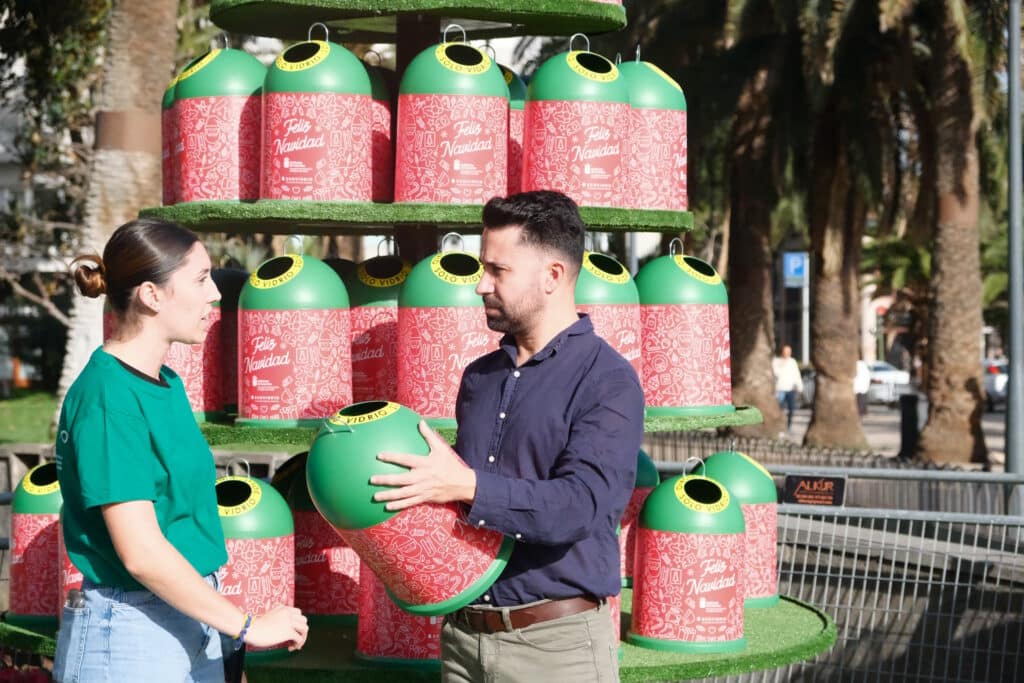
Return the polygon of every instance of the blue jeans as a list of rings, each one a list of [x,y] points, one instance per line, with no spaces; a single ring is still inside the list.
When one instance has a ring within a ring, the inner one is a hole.
[[[780,391],[776,392],[778,401],[780,408],[784,407],[786,409],[787,419],[787,430],[791,428],[792,424],[793,414],[796,407],[797,390],[790,390],[788,391]]]
[[[54,680],[60,683],[114,683],[143,680],[149,683],[221,683],[224,679],[220,633],[215,630],[181,613],[148,590],[128,591],[117,588],[98,586],[87,580],[83,584],[85,603],[81,608],[64,605],[54,665]],[[209,575],[205,580],[216,588],[218,584],[215,575]]]

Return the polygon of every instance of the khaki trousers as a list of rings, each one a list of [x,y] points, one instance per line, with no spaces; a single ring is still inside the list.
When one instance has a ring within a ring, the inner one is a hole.
[[[476,632],[451,617],[446,618],[441,637],[442,683],[541,683],[546,680],[561,683],[615,683],[619,682],[618,663],[618,640],[612,626],[609,608],[606,601],[597,608],[578,614],[538,623],[523,629],[489,634]]]

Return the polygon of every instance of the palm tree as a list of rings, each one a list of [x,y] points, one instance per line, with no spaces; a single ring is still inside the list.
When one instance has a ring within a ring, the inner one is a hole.
[[[114,0],[109,17],[108,44],[105,54],[104,74],[97,100],[96,148],[92,162],[84,214],[83,248],[100,253],[114,228],[136,217],[140,208],[159,204],[161,200],[160,111],[161,97],[173,73],[177,35],[177,0]],[[73,299],[66,351],[58,392],[59,402],[94,350],[102,341],[102,300],[88,299],[76,294]]]

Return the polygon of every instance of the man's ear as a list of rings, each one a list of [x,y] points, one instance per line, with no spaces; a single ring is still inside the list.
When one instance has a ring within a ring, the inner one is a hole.
[[[560,287],[570,285],[567,266],[563,261],[555,259],[549,262],[546,269],[545,288],[545,293],[550,294]]]

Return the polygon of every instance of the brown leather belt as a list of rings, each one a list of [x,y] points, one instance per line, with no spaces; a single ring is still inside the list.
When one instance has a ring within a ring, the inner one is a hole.
[[[539,623],[584,612],[596,608],[600,605],[600,601],[589,597],[574,597],[546,602],[528,607],[510,608],[508,613],[511,630],[517,630]],[[502,618],[502,610],[492,608],[486,609],[476,609],[472,607],[466,607],[451,614],[453,620],[466,626],[473,631],[489,634],[508,630]]]

